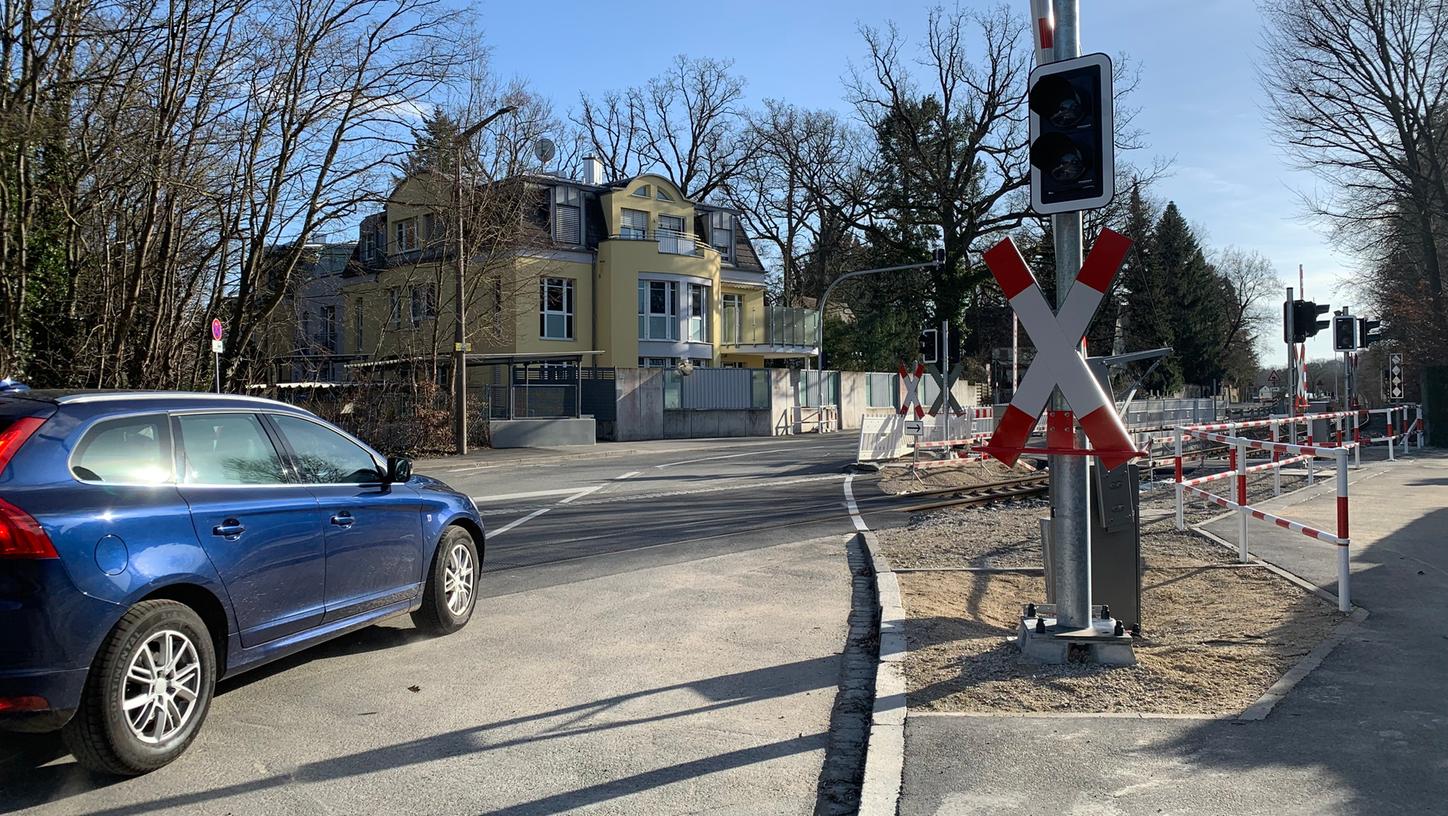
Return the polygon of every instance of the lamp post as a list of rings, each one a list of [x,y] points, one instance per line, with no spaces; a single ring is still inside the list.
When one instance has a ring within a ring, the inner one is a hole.
[[[454,190],[456,219],[455,306],[454,370],[454,426],[456,452],[461,455],[468,452],[467,382],[466,359],[467,355],[465,281],[466,257],[464,233],[463,194],[463,167],[464,151],[470,139],[501,115],[517,112],[517,105],[506,105],[461,132],[454,140],[455,164],[455,186]]]
[[[944,250],[936,249],[933,254],[934,259],[930,262],[894,266],[861,270],[846,273],[833,280],[827,287],[821,297],[817,309],[817,336],[818,346],[817,355],[818,395],[817,430],[822,430],[823,423],[823,324],[826,307],[830,294],[837,285],[849,279],[872,274],[936,267],[944,263]]]

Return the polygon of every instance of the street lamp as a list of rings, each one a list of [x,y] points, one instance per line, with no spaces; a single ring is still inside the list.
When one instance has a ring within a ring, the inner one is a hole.
[[[463,204],[463,169],[464,151],[471,138],[498,117],[518,111],[517,105],[505,105],[462,132],[454,139],[455,161],[455,210],[457,219],[456,274],[454,363],[454,417],[455,445],[458,454],[466,454],[468,449],[468,422],[466,405],[467,385],[466,358],[467,354],[466,331],[465,274],[466,261]]]
[[[937,267],[944,263],[944,249],[935,249],[932,262],[901,265],[861,270],[845,273],[834,280],[828,285],[820,299],[817,311],[817,370],[818,378],[817,385],[818,393],[817,432],[823,429],[823,331],[825,311],[830,294],[837,285],[847,280],[865,275]]]

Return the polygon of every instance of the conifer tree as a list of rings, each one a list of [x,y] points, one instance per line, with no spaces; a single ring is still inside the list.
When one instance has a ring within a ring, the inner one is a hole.
[[[1126,352],[1171,346],[1174,344],[1173,317],[1171,309],[1171,290],[1163,269],[1156,261],[1154,220],[1150,205],[1142,196],[1138,185],[1133,185],[1122,232],[1134,242],[1118,277],[1120,283]],[[1143,384],[1147,390],[1164,393],[1174,393],[1183,383],[1180,355],[1173,354],[1161,362]]]
[[[1154,230],[1152,243],[1153,263],[1166,286],[1174,350],[1185,383],[1208,387],[1221,379],[1225,367],[1220,359],[1224,291],[1219,277],[1207,262],[1199,242],[1174,202],[1169,202]]]

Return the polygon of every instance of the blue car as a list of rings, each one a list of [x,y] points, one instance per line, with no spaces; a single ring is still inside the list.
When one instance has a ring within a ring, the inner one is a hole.
[[[464,627],[473,613],[484,544],[483,523],[472,500],[435,480],[412,474],[410,460],[386,457],[307,411],[261,398],[166,392],[67,392],[0,390],[0,729],[38,731],[59,730],[80,763],[122,776],[144,773],[174,761],[192,742],[207,714],[216,681],[403,612],[420,628],[441,635]]]

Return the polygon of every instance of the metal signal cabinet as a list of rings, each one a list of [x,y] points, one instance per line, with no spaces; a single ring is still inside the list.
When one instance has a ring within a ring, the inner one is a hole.
[[[1141,597],[1142,569],[1140,534],[1139,497],[1140,474],[1138,465],[1129,463],[1108,471],[1093,462],[1091,485],[1091,504],[1094,509],[1091,520],[1092,605],[1109,605],[1111,616],[1129,626],[1142,623]]]

